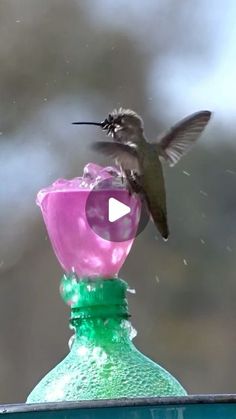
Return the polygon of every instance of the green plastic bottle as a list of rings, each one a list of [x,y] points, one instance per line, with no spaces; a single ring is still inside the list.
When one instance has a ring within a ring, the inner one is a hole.
[[[129,320],[128,307],[126,297],[127,283],[120,279],[86,279],[78,280],[75,276],[63,278],[61,285],[61,293],[65,301],[71,305],[71,325],[75,333],[70,353],[51,371],[43,378],[28,396],[27,403],[70,401],[125,398],[164,396],[183,396],[187,393],[177,380],[164,369],[138,351],[132,342],[134,331]]]

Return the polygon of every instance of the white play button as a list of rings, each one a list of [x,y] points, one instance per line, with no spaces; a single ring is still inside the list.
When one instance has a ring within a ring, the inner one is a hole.
[[[124,216],[130,213],[131,211],[130,207],[126,205],[118,200],[114,198],[109,198],[108,203],[108,216],[109,222],[114,222],[118,220]]]
[[[114,183],[114,178],[112,177],[98,182],[87,196],[85,209],[86,213],[86,217],[88,224],[95,234],[99,236],[103,239],[112,242],[121,242],[134,239],[144,228],[147,224],[149,219],[149,213],[146,204],[135,195],[130,193],[126,188],[122,188]],[[137,228],[137,219],[140,218],[138,229]]]

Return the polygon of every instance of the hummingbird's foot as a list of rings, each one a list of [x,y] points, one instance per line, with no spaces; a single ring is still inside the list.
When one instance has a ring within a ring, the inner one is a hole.
[[[132,196],[133,192],[134,192],[130,183],[128,182],[126,182],[126,186],[128,191],[129,196]]]
[[[129,174],[126,179],[127,179],[127,182],[128,188],[131,192],[131,194],[134,193],[139,194],[143,192],[143,188],[142,187],[139,179],[137,175],[133,174]]]
[[[124,174],[124,172],[123,174],[122,172],[120,176],[122,185],[124,185],[126,180],[126,178]]]

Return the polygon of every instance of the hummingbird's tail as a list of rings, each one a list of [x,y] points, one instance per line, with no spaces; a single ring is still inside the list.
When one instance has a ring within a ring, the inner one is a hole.
[[[165,241],[167,241],[169,236],[169,230],[167,222],[167,219],[160,221],[160,219],[158,220],[153,219],[153,221],[160,233],[162,237]]]
[[[150,201],[147,198],[147,203],[148,209],[150,213],[151,218],[153,222],[157,228],[161,235],[164,240],[167,241],[169,236],[169,231],[167,219],[167,214],[159,207],[157,208],[156,206],[152,205]]]

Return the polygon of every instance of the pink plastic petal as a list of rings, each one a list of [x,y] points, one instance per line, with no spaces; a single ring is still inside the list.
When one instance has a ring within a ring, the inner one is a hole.
[[[85,209],[88,196],[94,186],[103,180],[113,178],[112,187],[116,191],[117,187],[121,188],[120,180],[113,174],[119,174],[119,171],[113,167],[104,168],[92,163],[85,165],[83,177],[79,177],[71,180],[60,179],[55,182],[49,187],[40,191],[37,196],[37,204],[40,206],[47,229],[54,251],[63,269],[68,273],[74,272],[80,277],[113,277],[117,275],[123,264],[131,248],[134,239],[119,242],[115,242],[103,239],[93,231],[87,221]],[[138,226],[141,204],[138,197],[132,196],[130,202],[132,217],[132,221],[136,229]]]

